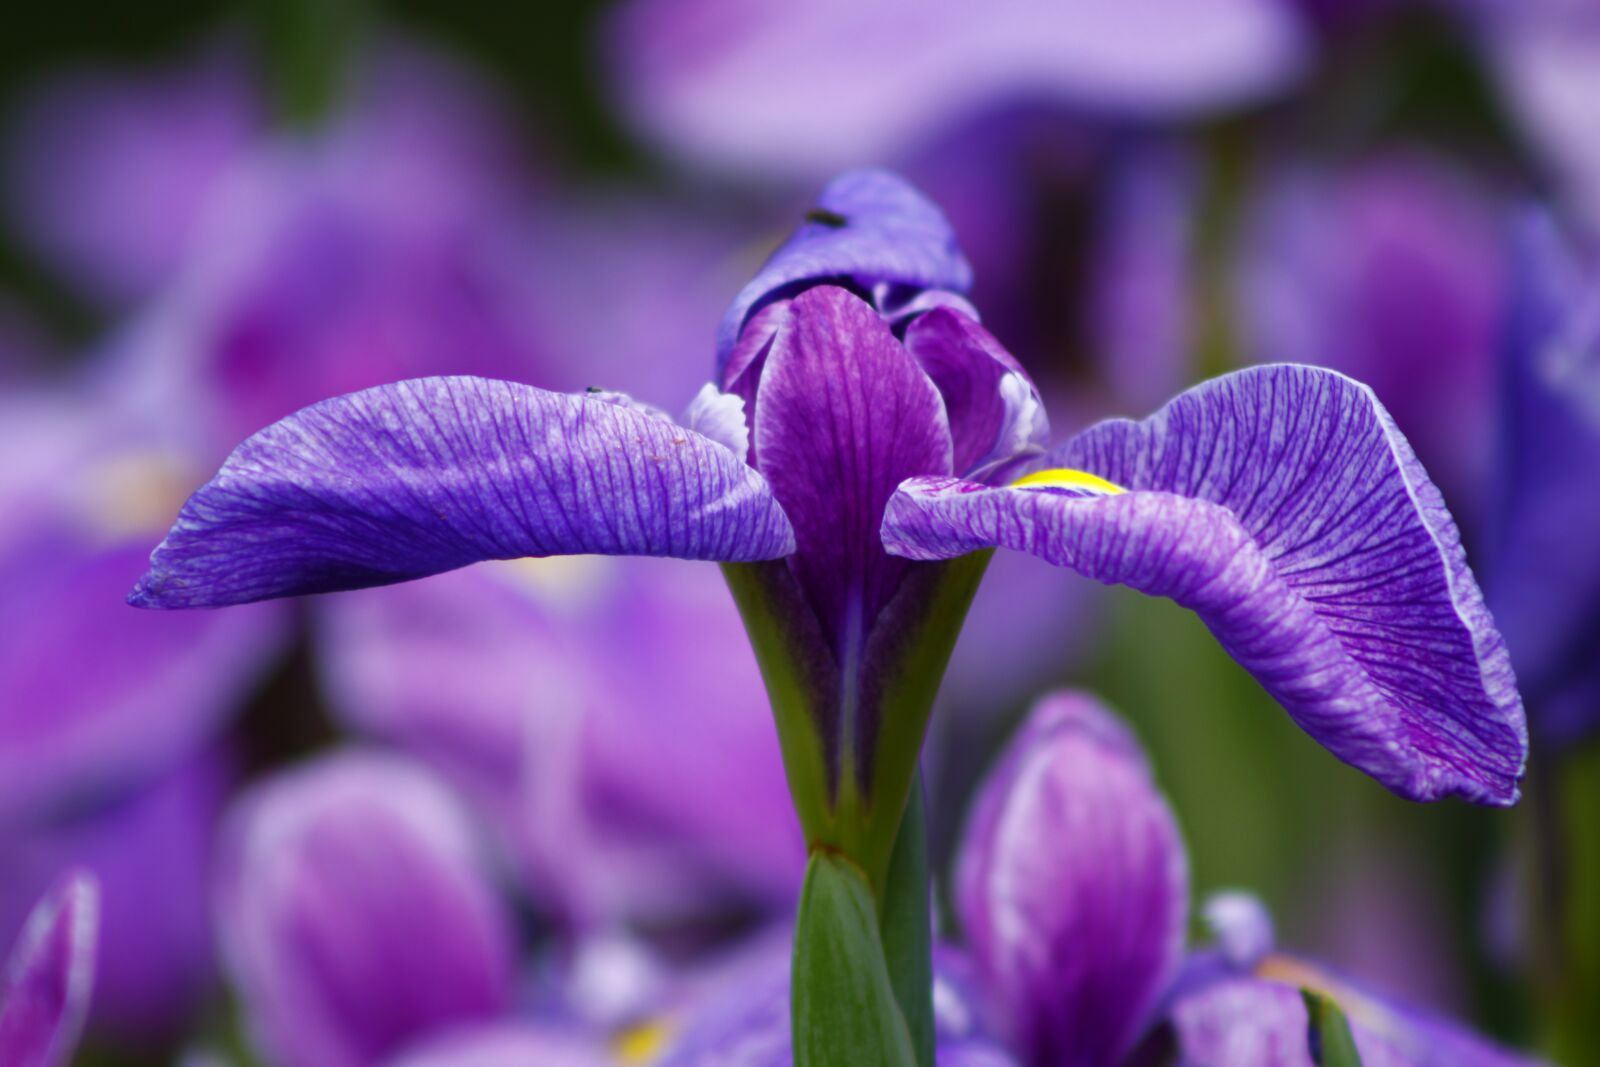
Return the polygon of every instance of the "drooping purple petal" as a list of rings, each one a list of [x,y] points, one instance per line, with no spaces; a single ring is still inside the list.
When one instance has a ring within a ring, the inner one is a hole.
[[[1600,254],[1569,243],[1548,218],[1525,218],[1519,233],[1517,280],[1506,337],[1499,477],[1490,532],[1494,538],[1487,583],[1497,622],[1504,632],[1537,726],[1553,741],[1572,741],[1600,723],[1600,555],[1593,548],[1600,531],[1600,339]]]
[[[1092,473],[1130,491],[1113,493],[1013,487],[988,490],[948,479],[915,480],[895,495],[885,516],[885,542],[895,553],[922,559],[950,557],[996,544],[1027,551],[1090,577],[1172,599],[1198,612],[1225,646],[1319,742],[1392,789],[1415,800],[1457,795],[1484,803],[1513,804],[1526,752],[1526,728],[1510,662],[1465,560],[1455,525],[1405,441],[1370,390],[1334,372],[1280,365],[1236,373],[1189,391],[1144,423],[1114,420],[1092,428],[1051,456],[1051,464]]]
[[[877,533],[884,506],[898,484],[913,473],[951,471],[952,447],[943,405],[934,385],[870,305],[842,289],[822,285],[793,300],[767,359],[756,403],[754,445],[775,497],[793,524],[797,550],[790,564],[825,633],[840,636],[871,622],[895,590],[906,564],[884,555]]]
[[[91,1028],[128,1049],[158,1047],[191,1024],[196,1011],[216,989],[216,969],[207,908],[216,827],[225,796],[233,781],[231,762],[223,753],[210,749],[196,753],[134,791],[98,800],[93,807],[67,818],[0,832],[0,930],[14,929],[36,895],[66,867],[90,871],[103,890]]]
[[[728,0],[683,3],[639,0],[622,8],[609,33],[613,77],[626,115],[667,150],[695,162],[806,179],[845,168],[896,158],[954,123],[1020,101],[1039,100],[1116,115],[1149,117],[1202,111],[1253,98],[1286,82],[1304,65],[1308,41],[1292,8],[1263,0],[1230,0],[1198,8],[1181,0],[1081,1],[1068,6],[1031,0],[990,8],[958,2],[857,4],[846,1],[752,7]]]
[[[1308,1043],[1308,1017],[1299,989],[1303,986],[1330,993],[1348,1017],[1364,1067],[1533,1067],[1534,1061],[1498,1047],[1455,1023],[1379,1000],[1316,969],[1281,957],[1272,957],[1264,966],[1270,977],[1240,976],[1219,980],[1179,1000],[1170,1015],[1186,1064],[1238,1067],[1315,1067]]]
[[[945,406],[953,444],[953,469],[972,481],[987,481],[1023,460],[1043,454],[1049,438],[1049,425],[1037,390],[1021,366],[987,331],[969,316],[957,310],[940,307],[918,317],[906,330],[905,345],[938,389]]]
[[[225,961],[242,998],[252,1034],[271,1062],[298,1067],[365,1067],[377,1064],[431,1035],[459,1026],[497,1019],[510,1005],[515,954],[509,920],[486,878],[470,824],[450,793],[421,769],[402,760],[365,753],[342,753],[285,773],[257,787],[240,802],[224,831],[215,913]]]
[[[717,339],[718,369],[725,367],[744,326],[754,312],[803,283],[850,281],[865,293],[882,283],[914,290],[936,289],[964,291],[972,284],[971,270],[942,211],[908,183],[885,170],[865,170],[848,172],[829,183],[801,224],[739,293],[721,321]]]
[[[767,559],[785,555],[794,548],[790,526],[763,479],[725,448],[671,423],[603,400],[550,393],[526,385],[472,378],[431,378],[385,386],[316,404],[244,441],[213,480],[191,497],[129,602],[150,608],[218,606],[280,596],[366,587],[421,577],[483,560],[560,554],[663,555],[719,560]]]
[[[92,993],[99,907],[99,889],[93,877],[81,871],[65,875],[34,908],[9,956],[0,985],[0,1061],[11,1067],[57,1067],[66,1063],[74,1049]]]
[[[1027,1062],[1110,1067],[1125,1053],[1147,1025],[1155,1003],[1181,963],[1187,908],[1187,863],[1178,827],[1131,734],[1103,708],[1083,694],[1061,693],[1041,701],[978,794],[959,854],[956,898],[968,942],[989,990],[1007,1014],[1011,1040]]]

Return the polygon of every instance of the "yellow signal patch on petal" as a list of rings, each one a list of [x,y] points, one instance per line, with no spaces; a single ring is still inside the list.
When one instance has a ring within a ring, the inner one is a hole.
[[[1017,479],[1011,486],[1015,488],[1054,488],[1078,490],[1100,495],[1115,495],[1127,492],[1124,488],[1099,476],[1080,470],[1064,468],[1054,468],[1034,472]]]
[[[644,1065],[654,1062],[668,1047],[672,1029],[667,1022],[658,1020],[644,1022],[630,1027],[617,1034],[612,1040],[612,1048],[620,1063],[627,1065]]]

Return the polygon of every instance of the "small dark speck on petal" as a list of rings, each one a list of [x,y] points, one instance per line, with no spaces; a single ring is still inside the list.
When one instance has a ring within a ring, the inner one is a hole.
[[[831,228],[838,229],[846,227],[850,221],[845,215],[821,208],[816,208],[806,212],[804,216],[806,221],[820,224]]]

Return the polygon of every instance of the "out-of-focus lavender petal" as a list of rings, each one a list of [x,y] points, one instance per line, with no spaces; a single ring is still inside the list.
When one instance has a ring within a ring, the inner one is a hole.
[[[321,666],[335,705],[353,725],[398,744],[443,772],[485,808],[522,860],[537,897],[579,925],[680,915],[736,897],[762,904],[790,902],[805,861],[763,692],[736,613],[716,573],[676,562],[588,558],[494,565],[331,600],[322,606]]]
[[[286,773],[257,787],[237,804],[225,827],[215,912],[225,962],[242,997],[252,1033],[271,1062],[297,1067],[358,1067],[379,1063],[428,1036],[461,1025],[494,1020],[510,1005],[515,957],[509,920],[487,881],[470,824],[451,793],[419,768],[400,760],[368,753],[342,753]]]
[[[1426,800],[1454,794],[1482,803],[1513,804],[1526,754],[1526,725],[1504,641],[1495,630],[1440,496],[1372,391],[1335,372],[1280,365],[1239,372],[1188,391],[1145,422],[1111,420],[1088,430],[1051,456],[1051,463],[1111,481],[1111,490],[1022,487],[987,489],[950,479],[915,479],[895,494],[884,517],[885,544],[914,560],[948,558],[997,544],[1024,550],[1103,582],[1123,584],[1188,605],[1305,729],[1338,756],[1404,796]]]
[[[717,339],[718,369],[725,369],[743,328],[754,312],[803,283],[849,281],[865,292],[885,283],[914,290],[938,289],[962,292],[972,284],[971,270],[942,211],[907,182],[888,171],[864,170],[845,173],[828,184],[803,222],[738,294],[720,322]]]
[[[1600,725],[1600,557],[1593,547],[1600,530],[1600,319],[1600,253],[1570,244],[1547,217],[1528,217],[1519,229],[1516,280],[1506,338],[1499,479],[1491,528],[1495,547],[1488,570],[1490,597],[1538,726],[1550,740],[1569,742]]]
[[[1309,1048],[1307,1013],[1299,991],[1301,986],[1328,992],[1346,1013],[1365,1067],[1531,1067],[1536,1062],[1496,1046],[1456,1024],[1377,999],[1314,968],[1282,957],[1271,957],[1263,966],[1264,977],[1242,976],[1221,980],[1177,1001],[1171,1016],[1186,1066],[1205,1067],[1315,1067]]]
[[[791,1067],[793,1060],[791,1043],[789,974],[786,966],[767,967],[765,974],[750,974],[737,986],[731,984],[709,1001],[709,1006],[691,1022],[656,1067]]]
[[[1494,202],[1468,175],[1445,160],[1413,150],[1372,157],[1333,171],[1290,170],[1277,175],[1253,205],[1241,239],[1236,308],[1245,358],[1251,361],[1308,363],[1335,368],[1371,386],[1459,511],[1482,482],[1489,458],[1491,398],[1505,262]]]
[[[1258,897],[1245,891],[1225,891],[1211,895],[1203,905],[1202,914],[1223,956],[1230,965],[1239,970],[1250,970],[1273,949],[1274,943],[1274,928],[1271,915]]]
[[[252,89],[243,57],[234,48],[217,48],[175,67],[137,72],[81,71],[56,78],[26,103],[6,157],[9,212],[24,239],[64,275],[103,302],[122,304],[148,295],[167,280],[178,267],[197,230],[209,199],[234,165],[246,155],[262,124],[262,109]]]
[[[1114,166],[1097,232],[1088,296],[1089,329],[1099,368],[1113,396],[1139,411],[1157,404],[1186,384],[1185,363],[1193,346],[1193,220],[1196,179],[1194,162],[1171,144],[1156,144],[1135,149]]]
[[[62,878],[34,908],[12,950],[0,983],[0,1058],[10,1067],[57,1067],[68,1060],[77,1041],[92,990],[99,906],[98,887],[92,875],[77,871]]]
[[[431,378],[398,383],[318,403],[243,442],[213,480],[191,497],[129,601],[141,607],[210,607],[297,594],[360,588],[418,578],[484,560],[560,554],[661,555],[720,560],[769,559],[793,551],[793,533],[765,480],[720,445],[671,423],[601,399],[551,393],[516,383],[470,378]]]
[[[956,897],[969,945],[991,992],[1007,1014],[1011,1041],[1028,1062],[1112,1065],[1141,1034],[1158,999],[1181,963],[1188,901],[1187,863],[1177,825],[1130,732],[1085,694],[1062,693],[1041,701],[980,791],[961,846]]]
[[[1308,44],[1291,6],[1258,0],[1229,0],[1199,9],[1180,0],[1078,2],[1068,7],[1039,0],[1023,0],[995,9],[958,2],[917,3],[901,0],[863,5],[843,0],[802,5],[745,5],[727,0],[704,0],[689,4],[637,0],[620,11],[610,30],[611,67],[621,105],[637,126],[676,156],[717,166],[804,178],[896,157],[951,123],[1017,100],[1044,100],[1117,115],[1148,117],[1191,113],[1238,103],[1280,86],[1302,68]]]
[[[617,1063],[604,1043],[586,1035],[529,1023],[507,1023],[487,1028],[462,1031],[431,1041],[389,1062],[389,1067],[513,1067],[520,1064],[529,1067],[613,1067]]]
[[[119,537],[106,544],[89,532],[56,524],[38,531],[30,542],[0,553],[0,587],[8,592],[0,604],[0,825],[140,783],[203,743],[241,703],[283,644],[285,618],[276,606],[252,607],[239,614],[150,618],[121,603],[127,589],[144,568],[149,542]]]
[[[261,137],[211,196],[179,272],[116,338],[116,355],[179,397],[220,454],[240,438],[316,400],[409,377],[447,373],[518,379],[528,377],[540,346],[537,320],[527,307],[520,194],[523,185],[508,122],[471,76],[426,52],[390,41],[353,61],[341,105],[315,133],[299,137]]]
[[[134,791],[111,798],[98,798],[96,806],[56,822],[12,829],[0,834],[0,867],[7,875],[0,887],[0,930],[15,929],[35,895],[65,868],[78,866],[92,873],[102,888],[100,938],[91,1027],[127,1047],[157,1045],[183,1029],[215,984],[215,967],[206,907],[215,827],[232,776],[229,761],[216,751],[199,752]]]
[[[1544,156],[1563,191],[1565,201],[1584,214],[1591,225],[1600,225],[1600,137],[1594,122],[1592,103],[1600,93],[1600,12],[1583,0],[1524,0],[1504,4],[1495,0],[1456,0],[1476,20],[1480,38],[1518,122],[1518,129]]]
[[[936,388],[871,306],[842,288],[824,286],[808,290],[789,304],[761,377],[755,415],[754,448],[793,527],[798,550],[789,563],[827,635],[846,633],[845,614],[857,596],[862,620],[874,620],[895,590],[907,564],[884,555],[877,532],[884,505],[901,481],[915,474],[951,470],[952,446],[943,403]]]

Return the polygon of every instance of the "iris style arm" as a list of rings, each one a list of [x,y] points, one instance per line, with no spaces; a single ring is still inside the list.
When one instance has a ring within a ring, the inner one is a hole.
[[[1275,366],[1243,371],[1189,390],[1143,423],[1116,419],[1094,426],[1052,454],[1047,465],[1067,469],[996,489],[947,478],[910,479],[889,503],[882,532],[889,551],[914,559],[942,559],[997,545],[1025,551],[1090,577],[1172,599],[1198,613],[1226,648],[1322,745],[1401,795],[1420,800],[1456,795],[1479,802],[1510,804],[1517,799],[1527,734],[1509,658],[1465,559],[1456,527],[1412,451],[1370,389],[1339,374],[1311,367]]]
[[[352,589],[414,579],[484,560],[585,553],[737,561],[777,558],[794,551],[793,531],[764,479],[733,451],[656,413],[606,397],[562,395],[515,383],[467,377],[439,377],[396,383],[317,403],[259,432],[241,444],[214,478],[187,501],[172,531],[152,555],[152,567],[129,598],[137,607],[211,607],[290,595]]]

